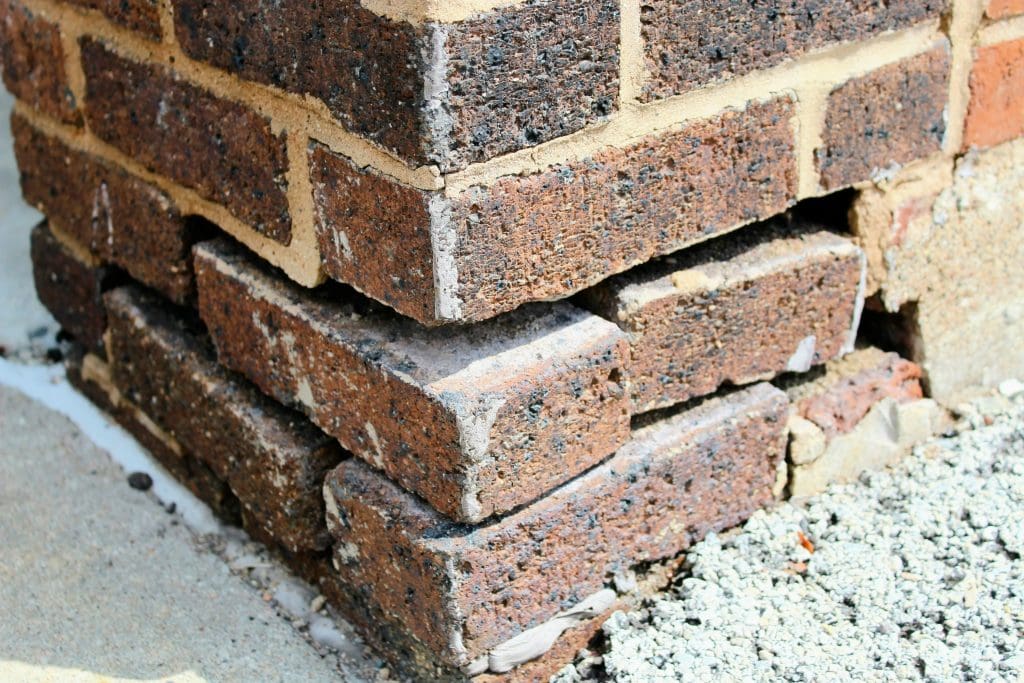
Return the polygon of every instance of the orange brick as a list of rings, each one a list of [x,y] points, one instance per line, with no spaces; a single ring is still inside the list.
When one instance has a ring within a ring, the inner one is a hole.
[[[990,0],[986,12],[989,17],[995,19],[999,19],[1020,14],[1024,14],[1024,0]]]
[[[1024,38],[978,49],[976,55],[970,79],[971,95],[967,118],[964,142],[965,146],[988,147],[1024,135]]]

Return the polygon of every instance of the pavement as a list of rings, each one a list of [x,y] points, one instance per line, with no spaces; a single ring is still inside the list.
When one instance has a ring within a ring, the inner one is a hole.
[[[323,607],[315,592],[292,576],[238,530],[221,527],[209,510],[161,469],[135,441],[69,386],[59,365],[45,365],[46,350],[55,346],[58,326],[35,297],[29,254],[29,232],[42,216],[21,202],[8,125],[0,124],[0,660],[0,681],[172,681],[178,682],[331,681],[382,678],[384,670],[357,639],[351,628]],[[126,481],[130,472],[147,472],[153,483],[148,491],[133,490]],[[0,90],[0,118],[7,121],[12,100]]]

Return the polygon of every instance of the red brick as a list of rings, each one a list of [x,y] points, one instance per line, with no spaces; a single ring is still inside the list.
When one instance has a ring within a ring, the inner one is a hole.
[[[881,68],[865,76],[853,79],[833,90],[829,97],[822,147],[815,152],[823,186],[830,190],[871,179],[893,168],[927,156],[940,150],[946,127],[946,106],[948,98],[950,58],[948,43],[926,53]]]
[[[784,98],[684,125],[680,130],[647,137],[623,149],[607,148],[588,158],[531,175],[502,178],[490,187],[474,187],[453,198],[393,185],[390,180],[356,168],[350,161],[315,145],[311,150],[312,175],[319,212],[318,229],[326,272],[426,324],[444,320],[480,321],[532,301],[564,297],[656,256],[784,210],[796,197],[796,181],[791,100]]]
[[[0,0],[0,64],[5,86],[14,96],[41,112],[64,123],[81,125],[81,117],[75,97],[70,87],[65,67],[66,58],[61,40],[61,30],[59,26],[37,15],[18,0]]]
[[[809,224],[781,219],[725,237],[646,265],[602,283],[586,293],[584,298],[591,310],[616,322],[627,333],[631,344],[630,385],[634,413],[663,407],[715,392],[722,384],[743,385],[788,371],[801,372],[851,350],[862,305],[863,252],[852,243]]]
[[[673,556],[710,531],[731,527],[771,500],[776,468],[784,456],[787,401],[782,393],[767,385],[757,385],[641,428],[613,458],[516,513],[476,528],[453,527],[429,508],[357,460],[345,462],[327,477],[328,523],[336,542],[335,560],[341,579],[356,591],[350,599],[371,604],[396,629],[406,630],[447,665],[463,666],[508,639],[605,588],[613,576],[637,564]]]
[[[977,49],[970,79],[971,96],[966,123],[964,145],[969,146],[986,147],[995,145],[1024,135],[1024,38]]]
[[[905,0],[883,3],[872,0],[855,0],[843,2],[752,2],[748,0],[723,0],[716,2],[701,0],[650,0],[642,4],[641,16],[647,71],[651,75],[643,97],[649,100],[678,94],[715,82],[774,66],[816,50],[847,42],[864,40],[885,32],[902,29],[939,16],[947,4],[946,0]]]
[[[137,63],[117,55],[100,42],[84,37],[81,42],[82,60],[87,82],[86,116],[91,132],[150,169],[196,191],[202,198],[219,203],[258,232],[287,245],[291,238],[291,220],[286,196],[288,168],[285,131],[274,135],[269,120],[239,103],[223,99],[183,80],[179,74],[160,66]]]
[[[103,291],[115,281],[115,275],[105,268],[98,268],[58,240],[44,222],[33,229],[31,237],[31,254],[36,291],[38,298],[71,337],[90,350],[100,351],[104,348],[103,335],[106,328],[106,316],[102,300]]]
[[[112,290],[105,298],[109,316],[110,362],[115,386],[134,405],[145,406],[146,414],[188,452],[196,455],[219,479],[226,481],[243,506],[243,513],[252,516],[267,535],[292,552],[326,548],[321,490],[324,474],[344,457],[337,444],[302,417],[265,397],[253,386],[219,366],[211,346],[189,323],[153,296],[131,286]]]
[[[160,21],[160,13],[158,0],[65,0],[71,3],[87,9],[98,10],[114,22],[154,40],[159,40],[162,36]]]
[[[138,281],[156,289],[176,303],[184,304],[194,297],[190,249],[198,235],[192,224],[184,218],[170,198],[155,187],[93,155],[71,149],[60,141],[41,132],[20,116],[13,115],[12,125],[24,199],[47,215],[49,223],[81,245],[96,259],[122,268]]]
[[[174,0],[176,33],[187,55],[252,80],[318,98],[347,129],[370,139],[415,164],[436,163],[446,171],[571,133],[612,112],[618,101],[618,3],[614,0],[535,0],[476,14],[462,23],[416,25],[379,16],[353,0],[312,3],[302,0],[244,0],[226,3],[203,0]]]
[[[605,458],[627,439],[629,431],[628,399],[621,385],[626,349],[624,337],[614,325],[566,304],[541,305],[481,327],[428,330],[346,293],[328,290],[317,295],[294,286],[228,242],[208,242],[195,248],[200,311],[224,364],[244,374],[277,400],[299,407],[346,448],[371,463],[445,513],[461,521],[476,521],[521,505]]]
[[[1024,0],[989,0],[986,12],[989,17],[995,19],[1001,19],[1020,14],[1024,14]]]

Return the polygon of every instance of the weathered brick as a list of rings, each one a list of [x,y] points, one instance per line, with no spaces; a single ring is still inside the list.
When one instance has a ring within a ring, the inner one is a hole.
[[[631,348],[630,384],[634,413],[660,408],[714,392],[723,384],[743,385],[788,371],[801,372],[851,350],[862,305],[863,252],[853,244],[813,225],[783,218],[661,259],[611,279],[586,292],[583,299],[590,309],[616,322],[629,336]]]
[[[1024,135],[1024,38],[977,49],[970,79],[971,95],[965,127],[964,144],[968,146],[989,147]]]
[[[292,285],[238,248],[224,241],[202,243],[195,249],[200,311],[224,364],[246,375],[272,397],[300,408],[344,446],[458,521],[477,521],[529,501],[606,457],[629,437],[628,399],[621,385],[626,352],[624,336],[614,325],[566,304],[542,305],[475,328],[430,330],[376,308],[355,295],[327,291],[320,297]]]
[[[986,12],[989,17],[995,19],[1000,19],[1020,14],[1024,14],[1024,0],[989,0]]]
[[[927,156],[940,150],[946,127],[946,104],[948,97],[950,57],[948,43],[922,54],[881,68],[865,76],[853,79],[833,90],[829,97],[822,146],[815,152],[823,186],[829,190],[864,181],[892,171],[896,167]]]
[[[181,317],[171,311],[155,297],[131,286],[113,290],[105,296],[109,319],[110,361],[115,385],[130,402],[145,407],[147,415],[186,450],[199,458],[222,480],[227,482],[244,507],[279,544],[293,551],[323,549],[326,545],[321,490],[324,474],[342,459],[343,453],[336,443],[299,415],[263,396],[256,388],[218,365],[212,346]]]
[[[157,0],[65,0],[81,7],[100,11],[114,22],[155,40],[159,40],[162,36],[159,5]]]
[[[783,394],[767,385],[757,385],[637,430],[630,441],[612,459],[509,516],[476,528],[453,527],[416,499],[357,460],[347,461],[327,477],[328,524],[336,540],[335,561],[342,579],[355,589],[354,599],[374,605],[385,620],[410,633],[449,665],[463,666],[508,639],[605,588],[613,576],[643,562],[672,556],[710,531],[730,527],[771,501],[775,470],[784,455],[787,402]]]
[[[844,2],[751,2],[747,0],[725,0],[718,2],[699,0],[651,0],[642,4],[641,16],[647,72],[651,75],[643,95],[649,100],[683,93],[710,83],[771,67],[818,49],[845,42],[864,40],[884,32],[902,29],[939,16],[948,0],[902,0],[898,2],[881,3],[874,0],[856,0]]]
[[[0,0],[0,65],[5,86],[14,96],[41,112],[64,123],[81,125],[81,117],[75,97],[70,87],[65,67],[66,58],[61,40],[61,30],[59,26],[34,13],[19,0]]]
[[[437,163],[446,171],[573,132],[614,110],[618,87],[618,3],[614,0],[535,0],[474,15],[461,23],[415,25],[382,17],[351,0],[310,3],[305,0],[247,0],[225,3],[208,0],[174,0],[176,32],[186,54],[249,79],[322,100],[335,118],[356,134],[369,138],[412,163]]]
[[[427,324],[447,320],[482,320],[532,301],[564,297],[647,260],[785,209],[797,195],[791,99],[783,98],[684,125],[680,130],[649,136],[627,147],[605,149],[589,157],[531,175],[502,178],[489,187],[473,187],[454,197],[395,186],[389,179],[355,167],[349,160],[314,144],[310,151],[315,198],[320,208],[317,228],[327,273]]]
[[[33,228],[31,239],[31,254],[36,291],[38,298],[71,337],[90,350],[100,351],[104,348],[103,335],[106,328],[106,315],[102,299],[104,290],[116,280],[116,276],[107,269],[99,267],[60,242],[44,222]]]
[[[155,187],[91,154],[73,150],[57,139],[46,135],[16,114],[11,118],[24,199],[46,214],[49,223],[87,249],[95,259],[118,266],[140,282],[156,289],[176,303],[184,304],[194,296],[190,248],[199,236],[193,224],[186,220],[169,197]]]
[[[158,65],[136,63],[117,54],[98,41],[84,37],[81,42],[82,60],[87,82],[86,116],[89,127],[99,137],[150,169],[192,189],[207,200],[218,202],[258,232],[287,245],[291,238],[291,220],[286,196],[288,167],[285,132],[273,133],[269,120],[239,103],[223,99],[182,79],[179,74]]]

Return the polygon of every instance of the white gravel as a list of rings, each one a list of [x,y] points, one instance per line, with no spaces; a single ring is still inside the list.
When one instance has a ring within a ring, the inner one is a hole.
[[[737,533],[710,536],[688,553],[688,569],[670,592],[638,613],[616,613],[605,626],[609,650],[602,659],[607,676],[616,681],[845,681],[948,680],[1024,681],[1024,438],[1024,396],[1017,385],[1004,383],[1003,392],[1017,397],[992,396],[965,407],[959,434],[922,445],[895,470],[865,475],[859,483],[835,488],[800,507],[788,504],[757,514]],[[582,672],[570,666],[559,675],[564,682],[597,675],[592,656]]]

